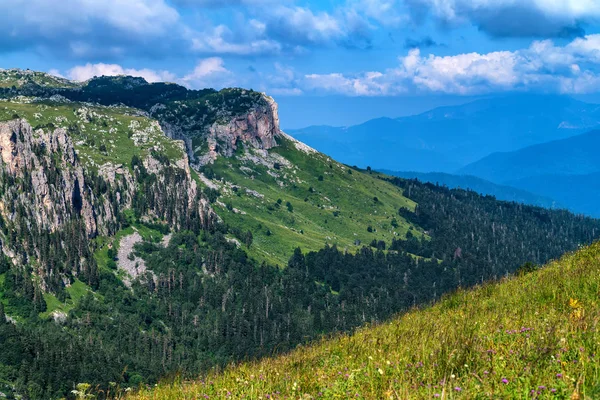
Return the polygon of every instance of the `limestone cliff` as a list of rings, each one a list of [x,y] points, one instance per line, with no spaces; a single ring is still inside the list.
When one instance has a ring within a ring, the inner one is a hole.
[[[186,156],[180,160],[158,160],[150,154],[138,165],[125,166],[106,163],[96,171],[85,167],[80,161],[68,132],[64,129],[34,129],[23,118],[0,123],[0,239],[3,251],[15,265],[23,265],[39,258],[40,263],[48,257],[46,253],[58,251],[47,246],[53,235],[62,238],[57,245],[67,253],[79,254],[74,259],[71,272],[76,275],[82,264],[89,262],[90,250],[66,249],[72,245],[79,247],[89,239],[99,235],[105,236],[115,234],[122,222],[122,212],[126,209],[135,208],[139,212],[166,222],[175,229],[191,229],[193,223],[198,228],[206,227],[214,221],[215,215],[207,201],[201,194],[196,183],[192,178]],[[41,264],[39,275],[43,277],[52,272]],[[70,243],[77,236],[76,244]]]
[[[256,149],[267,150],[277,146],[277,138],[281,135],[277,104],[272,98],[264,94],[239,90],[236,94],[236,101],[244,101],[243,106],[233,105],[224,100],[219,104],[188,105],[184,107],[180,105],[168,107],[162,104],[156,104],[150,109],[150,114],[159,120],[164,131],[171,138],[182,140],[186,143],[187,152],[194,166],[200,166],[212,163],[219,156],[231,157],[242,143]],[[201,107],[212,107],[206,111]],[[208,119],[207,115],[213,116]]]

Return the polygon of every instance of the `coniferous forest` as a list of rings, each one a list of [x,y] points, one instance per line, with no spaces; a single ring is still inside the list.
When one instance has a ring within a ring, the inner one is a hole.
[[[236,361],[282,352],[320,336],[350,330],[366,323],[376,323],[411,307],[428,304],[452,290],[512,274],[525,263],[540,264],[582,244],[590,243],[600,233],[600,222],[568,213],[497,201],[493,198],[409,180],[393,179],[393,183],[403,188],[406,196],[418,203],[416,210],[398,209],[398,215],[424,229],[425,236],[416,232],[391,243],[373,241],[354,253],[345,253],[332,245],[306,255],[297,248],[285,269],[258,263],[248,258],[244,249],[226,238],[229,228],[222,222],[203,227],[192,217],[173,233],[167,246],[149,239],[135,246],[135,255],[146,261],[147,271],[127,287],[112,274],[95,269],[88,281],[91,288],[62,321],[39,318],[45,307],[39,287],[27,271],[15,269],[4,259],[0,264],[3,294],[12,310],[17,310],[20,323],[14,324],[4,318],[4,306],[0,305],[0,381],[15,383],[16,392],[31,400],[67,396],[77,383],[86,382],[101,390],[151,384],[164,377],[180,375],[191,376]],[[119,218],[124,229],[130,223],[143,226],[144,222],[130,215]],[[146,228],[166,233],[170,229],[165,225],[147,223]],[[83,248],[94,244],[73,242],[66,249]],[[136,201],[136,212],[143,215],[145,201]],[[72,234],[61,239],[66,242],[84,240]],[[49,239],[30,237],[32,243]]]

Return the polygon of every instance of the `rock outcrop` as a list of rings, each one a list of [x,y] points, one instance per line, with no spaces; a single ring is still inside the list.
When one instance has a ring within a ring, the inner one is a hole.
[[[277,146],[276,138],[280,133],[278,111],[277,105],[273,99],[263,94],[264,104],[258,104],[246,113],[235,117],[224,124],[220,122],[216,122],[209,127],[207,140],[212,151],[217,151],[221,154],[228,157],[232,156],[236,149],[240,141],[255,148],[267,150]]]
[[[206,114],[195,114],[186,108],[165,111],[168,109],[162,104],[156,104],[150,109],[150,114],[159,120],[164,131],[170,138],[183,140],[186,145],[187,152],[192,164],[197,167],[214,162],[218,156],[232,157],[241,142],[256,149],[267,150],[277,146],[277,138],[281,135],[277,104],[272,98],[264,94],[255,94],[256,98],[252,98],[251,104],[244,108],[244,112],[238,112],[229,109],[227,105],[223,105],[221,109],[214,110],[216,116],[213,123],[206,123]],[[249,96],[243,92],[240,92],[240,96]],[[245,100],[250,101],[249,97]]]
[[[191,175],[187,156],[179,160],[158,161],[148,153],[141,166],[105,164],[96,170],[88,169],[80,162],[71,139],[65,129],[34,129],[23,118],[0,123],[0,238],[3,252],[10,257],[15,265],[28,263],[27,259],[44,258],[43,254],[48,253],[46,235],[56,233],[61,234],[66,229],[74,231],[65,236],[67,242],[75,235],[81,243],[99,235],[106,236],[114,234],[120,228],[122,211],[130,208],[167,222],[175,229],[186,229],[208,227],[216,217],[208,202],[202,195]],[[64,247],[81,245],[62,242]],[[79,260],[72,267],[79,270]]]

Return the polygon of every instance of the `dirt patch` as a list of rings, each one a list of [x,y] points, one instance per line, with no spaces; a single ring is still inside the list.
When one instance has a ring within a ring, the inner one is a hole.
[[[138,257],[133,254],[135,244],[140,243],[144,240],[137,231],[132,234],[124,237],[121,239],[117,255],[118,259],[117,264],[119,269],[126,271],[129,276],[124,278],[124,283],[129,287],[131,283],[131,280],[146,272],[146,266],[144,260]]]

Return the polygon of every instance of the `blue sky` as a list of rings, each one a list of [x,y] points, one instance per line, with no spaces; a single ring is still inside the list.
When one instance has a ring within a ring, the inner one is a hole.
[[[401,116],[442,104],[454,104],[474,98],[517,91],[557,93],[594,98],[600,91],[600,1],[593,0],[103,0],[3,0],[0,6],[0,68],[27,68],[49,72],[78,80],[104,74],[127,74],[143,76],[150,81],[164,80],[177,82],[192,88],[238,86],[264,91],[274,96],[281,104],[282,124],[290,128],[322,123],[345,125],[378,116]]]

